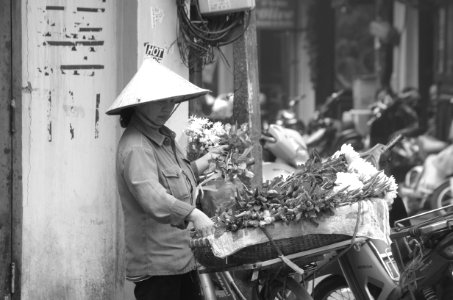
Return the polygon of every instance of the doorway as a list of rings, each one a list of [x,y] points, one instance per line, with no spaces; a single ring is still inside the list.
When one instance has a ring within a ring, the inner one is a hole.
[[[20,259],[20,250],[21,210],[15,210],[21,207],[20,191],[21,165],[20,159],[21,127],[20,109],[21,91],[21,83],[20,62],[21,58],[20,43],[21,38],[20,31],[20,1],[8,0],[0,0],[0,37],[0,149],[1,153],[0,160],[0,254],[0,299],[20,299],[18,274]]]
[[[259,81],[260,91],[265,95],[266,99],[261,116],[269,123],[274,123],[277,113],[281,109],[286,108],[287,100],[290,94],[290,86],[289,88],[290,77],[290,42],[293,36],[290,32],[279,30],[269,30],[263,29],[257,31],[258,54],[259,74]]]
[[[11,122],[10,113],[12,94],[11,73],[12,75],[12,50],[11,46],[12,42],[11,29],[11,0],[0,0],[2,9],[0,13],[0,45],[4,48],[0,52],[0,148],[2,152],[0,156],[0,235],[0,267],[0,299],[9,299],[11,292],[11,277],[12,255],[12,177],[11,179],[12,157]]]

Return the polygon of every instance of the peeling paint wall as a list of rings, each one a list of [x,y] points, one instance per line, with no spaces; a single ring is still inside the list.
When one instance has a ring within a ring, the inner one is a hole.
[[[22,299],[123,299],[122,237],[120,204],[117,198],[114,174],[115,151],[119,132],[117,118],[105,116],[105,112],[117,94],[117,5],[115,0],[22,0],[23,48],[23,110],[22,114],[23,154],[23,239],[21,281]]]

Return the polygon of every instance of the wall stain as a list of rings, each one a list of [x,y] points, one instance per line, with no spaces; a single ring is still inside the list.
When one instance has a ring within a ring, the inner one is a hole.
[[[65,7],[63,6],[46,6],[46,10],[57,10],[64,11],[65,9]]]
[[[74,139],[75,131],[74,127],[73,129],[71,122],[69,125],[70,125],[70,130],[71,140]]]
[[[77,10],[79,12],[92,12],[96,13],[99,12],[103,12],[101,13],[105,12],[105,8],[97,8],[81,7],[77,7],[76,11]]]
[[[96,101],[95,118],[95,139],[98,139],[99,137],[99,122],[100,116],[99,112],[100,102],[100,94],[96,94]]]
[[[52,142],[52,104],[52,95],[50,90],[49,92],[48,98],[47,117],[47,124],[48,138],[48,142]]]
[[[85,112],[82,106],[78,106],[65,104],[64,103],[63,108],[64,112],[69,116],[76,118],[82,118],[85,116]]]

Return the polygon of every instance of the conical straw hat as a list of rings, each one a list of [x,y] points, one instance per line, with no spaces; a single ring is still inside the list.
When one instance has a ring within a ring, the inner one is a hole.
[[[106,112],[109,115],[119,114],[122,109],[153,101],[166,100],[172,100],[175,102],[181,102],[192,99],[210,92],[208,90],[200,88],[190,82],[151,58],[145,58],[141,66],[137,72]]]

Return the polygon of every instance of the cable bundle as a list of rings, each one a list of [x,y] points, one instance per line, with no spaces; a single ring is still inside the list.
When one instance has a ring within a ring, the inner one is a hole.
[[[250,20],[250,16],[249,12],[238,12],[212,16],[201,16],[197,2],[192,3],[191,10],[191,16],[188,15],[188,7],[185,0],[177,0],[177,12],[179,23],[178,45],[181,57],[183,61],[187,66],[191,67],[190,62],[188,59],[189,55],[201,60],[202,65],[206,65],[213,62],[215,57],[214,53],[215,49],[220,50],[221,47],[232,43],[241,37],[247,29]]]

